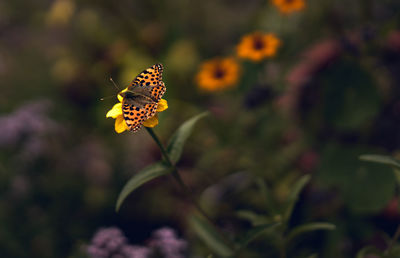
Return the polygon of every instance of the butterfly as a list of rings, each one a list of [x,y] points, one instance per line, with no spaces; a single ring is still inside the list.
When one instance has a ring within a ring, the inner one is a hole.
[[[156,114],[158,104],[166,90],[166,86],[162,80],[162,76],[163,68],[162,64],[156,64],[138,74],[128,87],[126,91],[121,92],[120,95],[123,98],[122,103],[122,113],[129,130],[135,132],[141,128],[143,122]]]

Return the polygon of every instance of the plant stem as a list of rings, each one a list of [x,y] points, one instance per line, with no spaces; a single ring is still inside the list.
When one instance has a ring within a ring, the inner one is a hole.
[[[279,257],[282,258],[286,258],[286,240],[283,232],[284,232],[283,230],[279,238],[279,244],[278,242],[279,252]]]
[[[148,132],[156,143],[160,149],[164,158],[165,158],[168,165],[174,168],[175,168],[175,166],[171,161],[168,154],[163,145],[160,141],[157,136],[151,128],[147,127],[145,127]]]
[[[211,219],[199,205],[195,200],[193,196],[192,191],[184,182],[179,173],[176,167],[172,162],[170,159],[168,154],[163,145],[155,134],[153,130],[150,128],[146,127],[147,130],[159,147],[165,160],[170,167],[173,168],[172,174],[174,178],[178,183],[185,191],[187,193],[188,193],[191,200],[196,207],[202,215],[204,215],[207,219],[211,221]]]
[[[233,244],[228,240],[226,238],[215,223],[204,210],[203,210],[194,197],[192,191],[184,182],[178,171],[177,167],[175,165],[171,160],[168,153],[163,145],[157,136],[151,128],[147,127],[145,127],[148,132],[156,143],[160,149],[163,156],[168,166],[173,167],[172,174],[174,178],[186,193],[189,197],[192,203],[196,208],[214,227],[219,233],[222,238],[226,243],[229,246],[233,249]]]
[[[279,250],[280,254],[280,258],[286,258],[286,253],[284,247],[280,247]]]

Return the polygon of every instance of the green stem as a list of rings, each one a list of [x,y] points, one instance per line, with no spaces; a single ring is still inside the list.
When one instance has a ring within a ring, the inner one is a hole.
[[[156,143],[160,149],[164,158],[165,158],[169,166],[175,168],[175,166],[170,159],[168,154],[163,145],[160,141],[157,136],[151,128],[147,127],[145,127],[148,132]]]
[[[282,258],[286,258],[286,252],[287,240],[285,236],[285,228],[281,228],[281,230],[282,230],[278,239],[279,243],[278,242],[279,253],[279,257]]]
[[[286,258],[286,253],[284,245],[283,247],[282,245],[279,249],[280,254],[280,258]]]
[[[226,238],[215,223],[201,207],[196,200],[193,195],[192,191],[184,182],[178,171],[177,167],[175,165],[171,160],[168,153],[163,145],[160,141],[159,139],[152,129],[148,127],[145,127],[148,132],[160,149],[163,156],[168,166],[169,165],[172,169],[173,167],[172,174],[174,178],[186,193],[189,197],[192,203],[196,208],[214,227],[220,234],[222,238],[226,243],[228,245],[233,249],[233,244],[228,240]]]
[[[203,214],[207,219],[211,221],[209,217],[205,212],[198,204],[195,200],[192,194],[192,190],[185,184],[178,171],[176,167],[172,162],[170,159],[169,155],[160,141],[154,132],[151,128],[146,127],[147,130],[159,147],[165,160],[170,167],[173,168],[172,174],[174,178],[178,183],[185,191],[185,192],[189,194],[190,199],[192,200],[194,204],[201,214]]]

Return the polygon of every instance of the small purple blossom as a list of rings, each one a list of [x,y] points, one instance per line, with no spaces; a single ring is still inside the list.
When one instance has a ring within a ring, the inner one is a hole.
[[[121,230],[115,227],[109,228],[102,228],[97,231],[92,240],[91,245],[87,249],[89,255],[93,258],[105,258],[112,257],[120,252],[123,246],[127,244],[127,240]]]
[[[5,148],[17,148],[19,151],[16,157],[22,161],[21,163],[31,162],[44,155],[49,148],[49,144],[48,137],[59,133],[61,128],[57,122],[48,117],[48,113],[51,107],[51,103],[46,100],[38,100],[25,104],[9,114],[0,115],[0,147]]]
[[[90,245],[86,248],[89,257],[94,258],[148,258],[152,251],[148,248],[143,246],[137,246],[129,245],[127,239],[121,230],[115,227],[111,227],[109,228],[102,228],[97,231],[94,236],[92,240]]]
[[[34,135],[43,135],[50,132],[54,131],[58,127],[55,122],[47,117],[47,111],[49,110],[50,104],[47,100],[40,100],[33,102],[29,103],[22,106],[13,112],[7,115],[0,116],[0,146],[15,145],[23,137]]]
[[[184,240],[177,237],[176,233],[173,229],[166,227],[157,230],[153,233],[148,246],[129,245],[127,239],[124,235],[121,230],[115,227],[109,228],[102,228],[95,233],[90,245],[85,248],[90,258],[148,258],[156,254],[161,256],[156,256],[154,257],[174,258],[182,258],[186,257],[183,253],[187,250],[187,242]]]
[[[122,248],[122,252],[125,256],[127,258],[147,258],[151,255],[152,251],[152,250],[147,247],[141,246],[135,246],[127,245]]]
[[[184,258],[183,252],[184,253],[187,247],[187,242],[184,240],[177,237],[176,233],[172,228],[165,227],[155,231],[150,242],[150,247],[152,247],[159,251],[161,255],[166,258]]]

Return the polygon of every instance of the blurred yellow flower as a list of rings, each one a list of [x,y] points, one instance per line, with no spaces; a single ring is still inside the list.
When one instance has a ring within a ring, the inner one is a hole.
[[[295,11],[299,11],[305,8],[305,1],[303,0],[272,0],[272,2],[279,10],[281,12],[285,14],[288,14]]]
[[[281,44],[281,42],[274,34],[270,33],[266,34],[261,32],[254,32],[254,33],[243,36],[237,47],[237,54],[240,58],[249,59],[255,62],[258,62],[266,58],[273,57],[276,53],[278,48]]]
[[[201,66],[199,71],[196,76],[196,81],[200,89],[211,92],[213,91],[222,90],[233,87],[237,82],[239,77],[240,71],[240,67],[236,60],[230,56],[226,58],[215,58],[204,62]]]
[[[119,93],[117,96],[119,103],[115,104],[112,108],[112,109],[107,112],[106,117],[110,117],[116,119],[115,122],[115,130],[117,133],[121,133],[129,129],[123,117],[122,110],[122,103],[123,99],[121,95]],[[168,108],[168,104],[166,100],[165,99],[161,99],[158,104],[156,112],[157,112],[155,115],[146,120],[142,123],[143,126],[148,127],[154,127],[159,124],[158,123],[158,114],[157,113],[164,111]],[[127,91],[128,87],[122,91],[120,93]]]
[[[71,0],[58,0],[54,1],[47,15],[47,24],[50,25],[67,25],[70,20],[75,10],[75,3]]]

